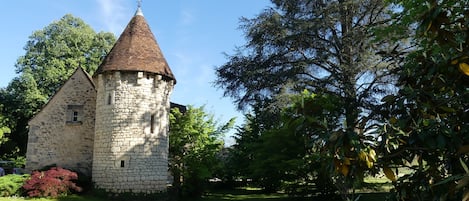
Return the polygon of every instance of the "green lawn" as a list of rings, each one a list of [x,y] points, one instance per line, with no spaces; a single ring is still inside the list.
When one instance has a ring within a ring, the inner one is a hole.
[[[251,188],[239,188],[239,189],[220,191],[211,192],[201,198],[193,201],[251,201],[263,201],[267,200],[272,201],[281,201],[300,200],[304,200],[297,198],[289,198],[287,195],[278,193],[272,194],[266,194],[262,193],[259,189]],[[186,201],[192,201],[191,199]]]
[[[311,200],[311,198],[294,198],[288,197],[282,194],[259,194],[255,193],[251,194],[249,193],[243,194],[239,194],[239,190],[238,192],[225,193],[214,193],[207,195],[202,198],[196,199],[188,199],[184,201],[302,201]],[[111,201],[107,199],[90,196],[77,196],[75,195],[62,198],[52,199],[43,198],[37,199],[11,198],[0,198],[0,201],[22,201],[26,200],[33,201]],[[382,201],[386,197],[386,193],[363,193],[359,201]],[[334,201],[334,199],[328,199],[324,198],[322,199],[318,198],[314,201],[322,201],[320,200],[329,201]],[[335,200],[340,200],[339,198]]]
[[[250,189],[244,188],[240,189],[226,191],[214,192],[208,194],[202,198],[195,200],[185,200],[188,201],[301,201],[311,200],[313,199],[310,197],[301,198],[299,197],[288,197],[287,195],[279,193],[271,194],[265,194],[257,189]],[[361,193],[361,197],[360,201],[381,201],[385,199],[387,193],[381,192],[369,192],[365,193]],[[335,200],[339,201],[341,199],[334,199],[330,197],[324,198],[318,198],[314,197],[313,200],[317,201],[335,201]]]
[[[53,199],[51,198],[37,198],[33,199],[17,198],[8,198],[0,197],[0,201],[26,201],[24,200],[31,201],[109,201],[106,199],[100,198],[92,196],[85,196],[71,195],[73,196],[68,196],[66,197]]]
[[[253,188],[238,188],[240,189],[229,190],[215,191],[208,193],[200,199],[187,199],[183,201],[296,201],[311,200],[312,198],[301,198],[295,197],[293,198],[281,193],[267,194],[263,193],[259,189]],[[368,187],[364,190],[360,190],[361,196],[360,201],[381,201],[385,199],[387,193],[384,193],[388,187],[387,183],[381,184],[372,183],[372,186]],[[81,196],[75,195],[54,199],[48,199],[44,198],[38,199],[10,198],[4,198],[0,197],[0,201],[22,201],[26,200],[31,201],[109,201],[113,199],[107,199],[90,195],[85,195]],[[313,198],[316,201],[330,201],[341,200],[339,199],[334,199],[330,197],[325,198]]]

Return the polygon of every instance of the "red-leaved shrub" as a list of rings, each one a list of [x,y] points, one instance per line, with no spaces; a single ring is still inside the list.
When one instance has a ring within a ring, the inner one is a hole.
[[[78,179],[77,173],[58,167],[53,167],[49,170],[45,171],[33,171],[29,180],[27,180],[23,186],[29,197],[57,197],[61,195],[66,195],[72,191],[81,192],[82,188],[76,185],[73,181]]]

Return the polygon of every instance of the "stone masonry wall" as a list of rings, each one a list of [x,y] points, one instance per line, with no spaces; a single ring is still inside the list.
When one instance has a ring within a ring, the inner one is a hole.
[[[80,67],[68,80],[52,98],[48,103],[29,123],[29,134],[28,138],[26,170],[30,171],[54,164],[61,167],[68,168],[91,175],[94,131],[94,119],[96,96],[96,92],[93,85],[85,73]]]
[[[168,173],[168,149],[169,109],[170,105],[169,98],[173,88],[173,82],[162,79],[159,75],[141,72],[113,72],[98,75],[94,78],[97,85],[96,120],[92,176],[97,188],[116,193],[130,192],[135,193],[156,193],[165,191]]]

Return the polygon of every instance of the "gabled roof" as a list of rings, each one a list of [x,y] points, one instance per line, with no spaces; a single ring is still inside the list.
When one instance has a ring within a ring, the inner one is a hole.
[[[140,9],[140,7],[134,16],[130,21],[111,50],[96,71],[94,75],[96,75],[108,71],[140,71],[154,73],[158,74],[175,81],[175,78],[155,38]]]
[[[53,101],[58,95],[58,94],[67,93],[67,92],[63,90],[67,85],[75,85],[71,83],[74,81],[72,80],[79,78],[81,75],[81,77],[85,77],[86,81],[83,83],[88,83],[90,88],[94,90],[96,92],[95,84],[94,83],[91,77],[83,68],[79,67],[72,73],[72,74],[64,84],[57,90],[53,96],[49,98],[48,102],[42,107],[40,111],[31,118],[28,123],[32,122],[46,110]],[[86,87],[85,85],[81,85],[80,87]]]

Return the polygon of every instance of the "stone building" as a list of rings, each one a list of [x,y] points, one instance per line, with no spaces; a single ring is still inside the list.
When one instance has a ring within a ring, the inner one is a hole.
[[[29,133],[27,151],[27,159],[26,170],[39,169],[49,165],[56,164],[63,167],[67,167],[87,174],[91,173],[91,169],[93,154],[93,143],[95,126],[96,90],[91,78],[82,68],[78,68],[36,116],[29,121]]]
[[[82,68],[78,68],[43,108],[29,123],[30,129],[28,141],[26,169],[30,171],[35,169],[39,169],[52,164],[82,172],[91,176],[97,188],[116,193],[130,192],[135,193],[154,193],[165,191],[168,175],[168,139],[170,103],[169,97],[176,82],[175,78],[164,57],[139,7],[136,13],[130,21],[111,50],[91,78]]]

